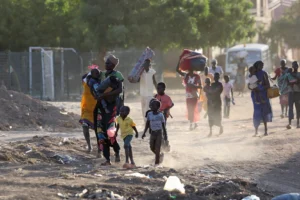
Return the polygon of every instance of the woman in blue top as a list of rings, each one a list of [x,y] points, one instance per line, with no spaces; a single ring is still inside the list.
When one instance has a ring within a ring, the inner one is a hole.
[[[253,89],[254,91],[251,92],[251,96],[254,108],[253,121],[253,122],[255,129],[255,137],[258,133],[258,128],[261,122],[265,123],[264,124],[265,130],[265,134],[263,135],[267,136],[268,134],[267,126],[267,122],[272,122],[272,118],[273,116],[270,101],[267,95],[267,89],[271,87],[269,82],[268,75],[263,69],[264,63],[261,61],[256,61],[253,66],[256,70],[256,74],[257,78],[262,84],[259,84],[257,88]],[[255,98],[255,91],[260,93],[260,96],[266,101],[262,102],[257,102]]]

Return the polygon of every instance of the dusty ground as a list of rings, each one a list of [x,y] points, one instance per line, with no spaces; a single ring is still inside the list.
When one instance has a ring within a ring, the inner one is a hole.
[[[79,127],[77,120],[79,116],[73,113],[70,113],[61,108],[56,107],[48,103],[35,99],[30,96],[18,92],[6,90],[5,88],[1,87],[0,90],[0,131],[38,131],[42,130],[49,131],[72,131]]]
[[[85,197],[97,193],[101,196],[112,191],[126,197],[135,197],[139,199],[166,199],[170,198],[203,199],[239,199],[250,194],[255,194],[262,199],[270,199],[275,195],[288,192],[296,192],[300,191],[299,172],[299,151],[300,142],[298,138],[299,129],[286,130],[287,119],[279,118],[280,113],[277,99],[272,102],[275,117],[273,122],[269,124],[270,135],[266,137],[253,137],[252,116],[252,104],[248,94],[243,97],[236,97],[236,106],[232,107],[231,118],[224,120],[225,133],[217,138],[217,128],[214,129],[215,135],[211,138],[206,137],[208,133],[206,119],[202,119],[197,130],[190,132],[185,118],[185,109],[183,99],[178,95],[171,94],[175,102],[175,108],[171,111],[174,118],[169,120],[168,125],[169,138],[172,149],[170,153],[166,154],[162,168],[146,167],[153,162],[153,157],[148,147],[148,136],[145,140],[137,139],[133,141],[135,161],[141,167],[133,171],[128,171],[121,169],[123,163],[114,165],[110,168],[99,167],[103,159],[96,159],[94,154],[86,154],[84,150],[85,144],[81,132],[65,133],[31,132],[0,132],[0,182],[1,188],[0,199],[61,199],[58,194],[73,199],[75,194],[80,193],[86,188],[88,192]],[[186,196],[182,196],[175,193],[168,194],[162,190],[165,181],[163,176],[177,175],[186,186]],[[131,117],[136,121],[138,130],[142,131],[143,127],[139,102],[131,101],[127,104],[132,108]],[[58,107],[63,107],[70,112],[79,113],[79,103],[54,103]],[[135,172],[139,172],[150,176],[150,179],[144,179],[124,176]],[[70,163],[61,164],[59,160],[70,159]],[[63,137],[73,138],[64,143]],[[35,134],[39,137],[32,138]],[[98,189],[103,191],[94,192]]]

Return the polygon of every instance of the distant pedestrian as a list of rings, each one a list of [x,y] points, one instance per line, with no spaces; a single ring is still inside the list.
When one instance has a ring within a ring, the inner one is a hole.
[[[254,108],[253,121],[253,122],[255,129],[255,137],[258,133],[258,128],[261,122],[263,122],[264,123],[265,131],[264,135],[267,136],[268,134],[267,122],[272,122],[273,115],[271,106],[270,101],[267,94],[267,89],[271,87],[269,82],[268,75],[263,69],[264,63],[261,61],[256,61],[253,66],[256,70],[256,76],[258,80],[262,84],[259,84],[257,88],[252,90],[251,95],[252,100]],[[260,92],[260,94],[265,101],[264,103],[257,102],[256,99],[255,94],[256,92]]]
[[[230,112],[230,107],[231,103],[234,104],[233,89],[233,85],[228,81],[230,81],[230,77],[227,75],[225,75],[224,78],[223,89],[224,89],[223,92],[224,111],[224,118],[229,118]]]
[[[234,86],[236,91],[239,92],[238,95],[243,95],[245,89],[246,81],[246,76],[245,74],[248,70],[248,64],[246,62],[244,57],[242,57],[241,59],[240,57],[240,61],[237,65],[237,71],[235,79]]]
[[[204,89],[204,90],[206,93],[208,101],[208,118],[210,130],[208,137],[211,137],[212,135],[212,128],[213,126],[217,126],[220,127],[219,134],[221,135],[223,132],[222,120],[221,107],[222,107],[221,94],[223,91],[223,87],[222,83],[219,82],[220,77],[219,73],[215,73],[214,76],[214,80],[215,82],[210,85],[209,86],[210,83],[208,82]]]
[[[278,86],[280,91],[280,97],[279,97],[281,108],[281,118],[287,117],[288,115],[288,111],[289,99],[288,101],[289,93],[288,82],[286,79],[286,75],[288,72],[288,68],[286,65],[287,61],[284,59],[283,58],[280,62],[280,66],[282,67],[276,69],[275,72],[275,76],[272,78],[270,79],[275,80],[277,79]]]
[[[176,69],[178,74],[180,74],[183,78],[183,85],[185,86],[186,90],[186,102],[188,115],[188,119],[190,123],[190,130],[192,130],[196,129],[198,125],[197,124],[200,118],[200,115],[198,107],[198,101],[200,97],[199,91],[197,90],[202,89],[201,79],[199,75],[191,69],[187,72],[189,73],[184,72],[179,69],[179,62]]]
[[[154,94],[154,89],[156,89],[157,85],[156,79],[155,77],[156,71],[152,68],[151,63],[152,62],[148,59],[146,59],[143,65],[144,66],[144,70],[142,74],[141,75],[139,82],[140,82],[140,93],[141,99],[142,115],[145,122],[146,122],[146,118],[145,117],[147,109],[148,111],[150,100],[153,98]]]
[[[300,72],[298,72],[299,65],[297,61],[294,61],[292,64],[292,68],[293,70],[288,77],[287,80],[289,87],[288,85],[289,105],[289,110],[288,115],[289,119],[289,123],[287,126],[288,129],[291,129],[291,122],[294,118],[294,104],[296,109],[297,128],[300,128],[299,120],[300,118]]]
[[[220,77],[223,76],[223,72],[224,74],[222,67],[217,65],[218,63],[219,62],[215,59],[213,59],[211,63],[211,67],[209,67],[208,72],[210,74],[214,75],[215,73],[219,73]]]

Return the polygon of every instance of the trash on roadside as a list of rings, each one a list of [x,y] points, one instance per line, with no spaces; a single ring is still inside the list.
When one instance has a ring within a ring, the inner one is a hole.
[[[111,199],[122,200],[123,198],[123,196],[116,194],[115,193],[111,191],[110,196]]]
[[[243,200],[260,200],[260,198],[259,197],[255,195],[250,195],[252,196],[248,196],[242,199]]]
[[[96,190],[88,193],[90,194],[87,197],[87,198],[92,199],[105,199],[120,200],[124,200],[126,199],[122,196],[113,192],[114,191],[110,191],[98,189],[99,190]]]
[[[60,193],[57,193],[58,196],[62,198],[68,198],[68,195]]]
[[[150,177],[140,173],[134,173],[130,174],[125,174],[125,176],[129,176],[141,178],[150,178]]]
[[[84,196],[88,191],[89,190],[85,189],[80,193],[78,193],[74,196],[76,197],[80,197],[80,198]]]
[[[27,154],[33,151],[31,147],[28,147],[28,150],[24,153]]]
[[[63,138],[63,144],[70,144],[69,138],[65,138],[67,137]]]
[[[100,174],[94,174],[94,176],[101,177],[103,176]]]
[[[277,196],[271,199],[274,200],[300,200],[300,194],[298,193],[290,193],[288,194],[284,194]]]
[[[68,155],[63,155],[55,154],[55,155],[50,158],[54,158],[58,163],[63,164],[69,164],[71,162],[77,160]]]
[[[68,115],[68,112],[64,111],[60,111],[60,113],[64,115]]]
[[[181,182],[179,178],[176,176],[169,176],[165,184],[164,189],[165,190],[170,192],[177,191],[181,193],[181,194],[185,194],[185,190],[184,186]]]

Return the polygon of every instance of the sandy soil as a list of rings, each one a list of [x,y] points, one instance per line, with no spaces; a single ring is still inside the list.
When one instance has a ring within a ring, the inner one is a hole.
[[[41,100],[35,99],[28,95],[14,91],[6,90],[5,87],[1,87],[0,90],[0,131],[37,131],[41,130],[52,131],[72,131],[77,128],[80,128],[78,123],[74,120],[79,118],[79,116],[61,109]]]
[[[106,189],[101,194],[111,191],[120,195],[140,199],[163,199],[174,198],[173,194],[164,193],[162,189],[165,181],[163,176],[177,175],[186,186],[187,196],[176,195],[177,199],[239,199],[250,194],[255,194],[263,199],[270,199],[275,195],[288,192],[296,192],[300,190],[299,173],[299,148],[300,142],[298,138],[299,129],[286,130],[287,119],[279,118],[280,113],[277,99],[272,101],[274,116],[274,121],[269,124],[269,136],[263,137],[263,126],[259,137],[253,137],[254,132],[252,124],[252,118],[253,109],[249,94],[244,97],[236,97],[236,106],[232,106],[231,118],[223,121],[225,131],[222,136],[217,137],[218,129],[214,128],[214,134],[213,138],[207,138],[208,132],[208,126],[207,119],[202,118],[197,129],[193,131],[188,131],[189,125],[185,119],[185,108],[184,99],[179,95],[172,95],[176,107],[171,111],[174,118],[169,120],[167,125],[170,143],[172,149],[170,153],[166,154],[162,168],[143,167],[153,163],[154,157],[149,150],[148,143],[149,135],[145,140],[137,139],[133,141],[135,161],[140,168],[133,171],[126,171],[122,169],[122,164],[115,164],[110,168],[99,167],[103,159],[96,159],[94,154],[87,154],[84,150],[85,144],[81,132],[63,133],[35,132],[0,132],[0,182],[1,188],[0,199],[62,199],[56,194],[69,195],[70,199],[77,193],[81,193],[86,187],[89,195],[95,194],[96,189]],[[139,101],[130,100],[128,104],[132,109],[131,117],[136,121],[138,130],[142,132],[143,123]],[[71,103],[61,102],[54,105],[79,115],[79,103]],[[151,176],[151,179],[132,178],[123,175],[138,172]],[[71,162],[67,164],[60,164],[58,155],[63,159],[65,155],[71,156]],[[63,144],[63,137],[73,138]],[[213,186],[207,187],[212,182]],[[31,139],[34,135],[39,136]],[[122,161],[124,157],[122,150]],[[241,178],[247,181],[240,181]],[[257,183],[258,187],[252,183]]]

